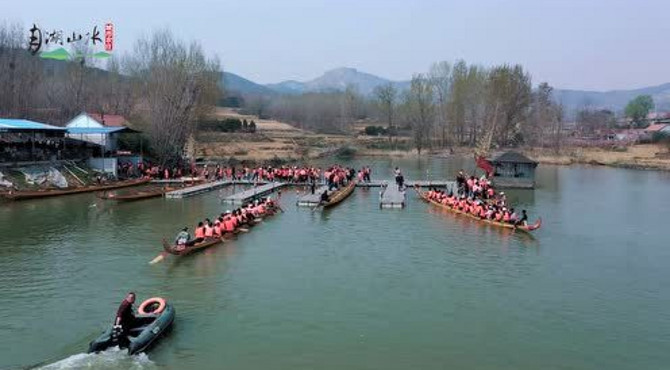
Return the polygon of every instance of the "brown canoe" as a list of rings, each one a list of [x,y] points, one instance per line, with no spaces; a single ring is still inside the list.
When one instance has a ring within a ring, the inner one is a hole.
[[[122,181],[107,185],[94,185],[75,188],[55,189],[32,191],[10,191],[1,195],[10,200],[23,200],[75,194],[109,190],[135,186],[145,184],[152,180],[143,178],[132,180]]]
[[[110,200],[123,201],[133,201],[163,196],[167,192],[174,190],[176,188],[157,188],[159,189],[138,191],[133,193],[127,194],[102,193],[97,196],[102,199]]]

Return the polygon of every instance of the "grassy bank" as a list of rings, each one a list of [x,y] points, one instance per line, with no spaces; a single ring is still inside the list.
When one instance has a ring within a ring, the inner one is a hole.
[[[648,144],[619,148],[615,150],[609,150],[597,148],[587,148],[577,147],[563,148],[558,154],[554,150],[533,148],[524,150],[527,155],[532,158],[543,164],[567,165],[578,164],[599,165],[626,168],[670,171],[670,153],[666,147],[662,145]]]

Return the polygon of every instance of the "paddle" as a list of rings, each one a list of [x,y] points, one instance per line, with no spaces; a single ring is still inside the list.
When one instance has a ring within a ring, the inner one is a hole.
[[[249,229],[245,228],[238,228],[239,231],[244,233],[248,233],[249,231]]]
[[[151,265],[155,264],[162,261],[167,256],[167,252],[164,251],[162,252],[152,260],[148,263]]]

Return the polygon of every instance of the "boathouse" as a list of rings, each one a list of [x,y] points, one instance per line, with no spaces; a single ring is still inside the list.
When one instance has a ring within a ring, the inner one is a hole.
[[[532,189],[535,185],[535,170],[538,163],[522,154],[514,151],[508,151],[497,155],[490,161],[494,168],[493,182],[496,187],[501,188],[523,188]]]

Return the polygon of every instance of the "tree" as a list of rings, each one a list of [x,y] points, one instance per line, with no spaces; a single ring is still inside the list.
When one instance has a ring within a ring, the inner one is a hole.
[[[179,161],[186,143],[193,130],[196,121],[211,113],[220,91],[217,83],[220,72],[218,60],[206,58],[200,45],[194,42],[187,45],[175,39],[168,30],[155,32],[151,37],[137,40],[134,54],[127,59],[127,68],[132,77],[138,81],[143,103],[146,107],[144,114],[148,124],[147,133],[151,141],[151,146],[161,166],[170,165]]]
[[[596,110],[586,106],[577,113],[577,124],[582,134],[593,134],[597,131],[613,127],[616,121],[614,113],[612,111],[605,109]]]
[[[640,95],[635,98],[629,102],[625,108],[625,113],[627,117],[631,118],[632,122],[639,127],[643,125],[644,120],[651,110],[655,107],[653,99],[650,95]]]
[[[527,118],[528,110],[531,100],[531,80],[530,75],[526,73],[520,65],[511,66],[507,65],[493,67],[488,76],[488,99],[487,106],[488,112],[487,117],[491,117],[499,123],[496,128],[497,140],[500,145],[514,145],[521,144],[524,139],[522,129]],[[492,117],[492,114],[499,114],[499,117]]]
[[[392,143],[392,137],[395,132],[393,128],[395,113],[397,102],[397,90],[394,84],[388,83],[376,87],[374,90],[374,94],[378,108],[385,120],[388,128],[389,143]]]
[[[407,91],[404,97],[404,103],[408,120],[411,127],[415,145],[419,154],[421,154],[422,149],[430,144],[430,135],[432,131],[432,124],[434,121],[434,103],[433,88],[428,79],[423,74],[413,75],[411,82],[409,91]]]
[[[429,72],[429,80],[434,89],[437,106],[436,108],[437,123],[441,130],[441,144],[443,148],[447,146],[448,139],[447,136],[449,123],[448,120],[448,99],[451,87],[452,75],[451,65],[446,60],[432,65]]]

